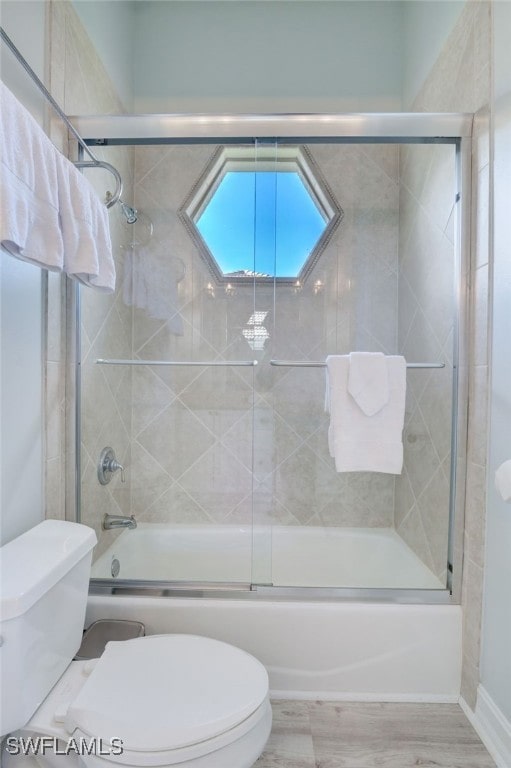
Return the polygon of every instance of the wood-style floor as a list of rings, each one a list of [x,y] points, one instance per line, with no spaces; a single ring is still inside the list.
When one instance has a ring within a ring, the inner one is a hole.
[[[273,729],[264,753],[255,764],[255,768],[494,768],[495,764],[459,706],[455,704],[411,704],[273,701]]]

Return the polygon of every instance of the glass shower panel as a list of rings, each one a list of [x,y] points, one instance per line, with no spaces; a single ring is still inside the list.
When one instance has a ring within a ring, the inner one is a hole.
[[[133,193],[128,202],[137,209],[137,223],[129,225],[119,209],[113,214],[123,236],[117,251],[118,278],[116,295],[107,301],[101,324],[111,330],[85,352],[83,370],[83,423],[106,397],[112,408],[91,448],[88,434],[84,434],[86,471],[82,488],[82,515],[110,513],[136,519],[137,530],[122,527],[101,532],[100,555],[94,567],[94,577],[109,578],[116,569],[118,578],[165,581],[250,583],[252,579],[252,474],[253,354],[243,339],[243,329],[254,310],[253,276],[233,288],[228,279],[217,281],[212,260],[215,255],[202,240],[196,224],[214,194],[205,175],[218,154],[217,146],[137,146],[133,151]],[[125,484],[117,472],[108,486],[98,486],[93,462],[103,444],[112,446],[125,469]],[[88,293],[82,296],[83,344],[91,337]],[[124,359],[126,364],[96,363],[98,358]],[[253,237],[249,255],[253,266]],[[104,417],[96,411],[97,426]]]
[[[404,470],[395,480],[394,499],[394,528],[399,536],[444,587],[448,582],[448,569],[452,566],[449,548],[449,510],[456,493],[455,481],[456,453],[453,449],[452,431],[456,424],[458,381],[458,336],[464,332],[459,328],[461,276],[457,246],[461,191],[458,187],[457,148],[455,144],[434,143],[426,145],[412,144],[400,148],[399,203],[399,219],[397,349],[410,363],[443,363],[443,368],[410,368],[407,377],[407,397],[403,438],[404,450]]]
[[[339,301],[339,241],[344,211],[326,174],[330,172],[333,182],[337,177],[337,169],[330,159],[351,149],[339,145],[328,147],[313,145],[278,145],[281,157],[295,153],[296,174],[308,198],[308,205],[300,207],[300,201],[280,196],[277,201],[277,234],[275,294],[270,359],[271,385],[265,396],[271,407],[275,436],[276,454],[271,476],[272,503],[274,516],[272,578],[274,586],[345,586],[324,573],[325,550],[342,506],[348,503],[343,497],[344,479],[332,469],[327,444],[327,417],[324,411],[325,387],[325,371],[322,365],[328,353],[349,351],[349,345],[343,344],[341,337],[346,331],[344,320],[347,315],[346,300]],[[291,241],[284,228],[289,224],[294,234],[299,231],[302,241]],[[291,259],[288,251],[291,247],[300,252],[300,259]],[[298,365],[305,362],[319,363],[311,366]],[[292,272],[287,265],[294,261],[295,268]]]
[[[456,142],[383,143],[262,141],[217,144],[169,144],[105,147],[105,158],[123,170],[125,201],[136,209],[137,222],[130,224],[119,206],[110,213],[118,280],[113,297],[81,291],[81,519],[97,529],[99,540],[93,572],[95,578],[176,583],[323,587],[444,589],[448,580],[449,511],[455,489],[451,461],[451,426],[455,409],[458,320],[456,256],[457,183]],[[411,366],[407,371],[403,472],[397,475],[371,471],[337,472],[328,445],[329,415],[325,412],[326,356],[354,351],[402,355]],[[125,470],[125,483],[117,470],[108,486],[98,483],[97,466],[101,450],[110,445]]]
[[[273,521],[272,554],[272,584],[280,586],[398,588],[446,588],[451,473],[450,468],[454,339],[456,335],[454,219],[456,206],[455,146],[435,144],[313,144],[299,148],[308,166],[304,179],[328,230],[315,249],[309,247],[309,261],[288,280],[275,276],[273,324],[268,346],[271,370],[265,380],[264,402],[270,414],[276,449],[272,470],[264,479]],[[404,463],[401,475],[378,472],[337,472],[328,447],[329,416],[325,412],[325,357],[330,354],[346,355],[353,351],[382,352],[387,355],[404,355],[408,362],[445,367],[408,369],[404,442]],[[277,227],[276,273],[285,274],[285,248],[279,249],[279,231]],[[278,152],[290,152],[289,146],[279,145]],[[277,194],[277,207],[284,204]]]

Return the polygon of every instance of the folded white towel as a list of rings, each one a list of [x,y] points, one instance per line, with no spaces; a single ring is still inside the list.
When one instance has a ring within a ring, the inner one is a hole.
[[[63,266],[63,241],[60,228],[57,183],[56,149],[27,110],[22,106],[0,80],[0,170],[1,178],[0,201],[0,243],[10,253],[18,258],[52,270],[60,270]]]
[[[366,416],[373,416],[389,402],[389,388],[387,360],[383,353],[360,352],[350,352],[349,359],[348,391]]]
[[[115,268],[113,259],[107,210],[90,183],[67,159],[60,154],[57,159],[58,194],[62,233],[64,244],[64,270],[70,275],[86,285],[108,292],[113,292],[115,288]]]
[[[13,256],[52,270],[63,270],[88,285],[110,292],[115,289],[115,270],[113,261],[107,211],[90,184],[67,159],[61,155],[27,110],[21,105],[5,85],[0,80],[0,157],[1,183],[0,206],[0,244]]]
[[[327,357],[327,385],[326,402],[330,412],[330,423],[328,437],[330,454],[335,460],[337,472],[370,471],[397,474],[402,472],[403,458],[402,433],[404,421],[406,390],[406,360],[400,356],[386,356],[389,393],[388,402],[378,412],[371,416],[365,414],[348,391],[348,385],[350,369],[350,357],[345,355]]]

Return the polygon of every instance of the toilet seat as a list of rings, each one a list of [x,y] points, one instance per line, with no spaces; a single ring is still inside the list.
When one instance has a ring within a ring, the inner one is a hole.
[[[166,766],[190,764],[213,764],[210,756],[225,749],[239,749],[234,744],[243,740],[264,745],[271,727],[271,707],[268,694],[268,676],[262,664],[246,652],[225,643],[205,637],[178,634],[149,636],[127,641],[109,643],[99,660],[73,662],[31,720],[26,729],[64,739],[69,737],[102,740],[106,748],[113,736],[123,741],[123,754],[81,758],[86,766],[124,765],[139,766]]]
[[[252,755],[251,762],[242,764],[252,766],[266,743],[271,729],[272,713],[270,701],[268,697],[259,708],[243,722],[218,736],[182,748],[160,751],[133,751],[124,749],[122,755],[98,758],[94,756],[82,757],[83,764],[88,768],[98,768],[132,766],[139,768],[168,768],[172,766],[207,766],[207,768],[229,768],[232,764],[224,758],[225,752],[233,751],[238,754],[238,760],[245,757],[247,753]],[[90,737],[78,729],[73,735],[77,739]],[[235,762],[236,767],[242,763]]]
[[[242,723],[259,709],[268,695],[268,677],[265,669],[259,661],[240,649],[219,641],[199,636],[177,635],[155,635],[122,642],[110,642],[82,688],[69,706],[64,723],[69,734],[77,730],[87,736],[101,738],[107,743],[112,736],[122,738],[125,752],[167,752],[195,745],[226,733]]]

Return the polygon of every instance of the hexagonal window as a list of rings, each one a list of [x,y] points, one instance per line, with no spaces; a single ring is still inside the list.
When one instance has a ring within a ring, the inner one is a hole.
[[[254,147],[227,146],[219,148],[179,212],[214,277],[219,281],[276,279],[285,282],[305,281],[342,217],[342,212],[306,147],[279,147],[278,152],[273,144]]]

